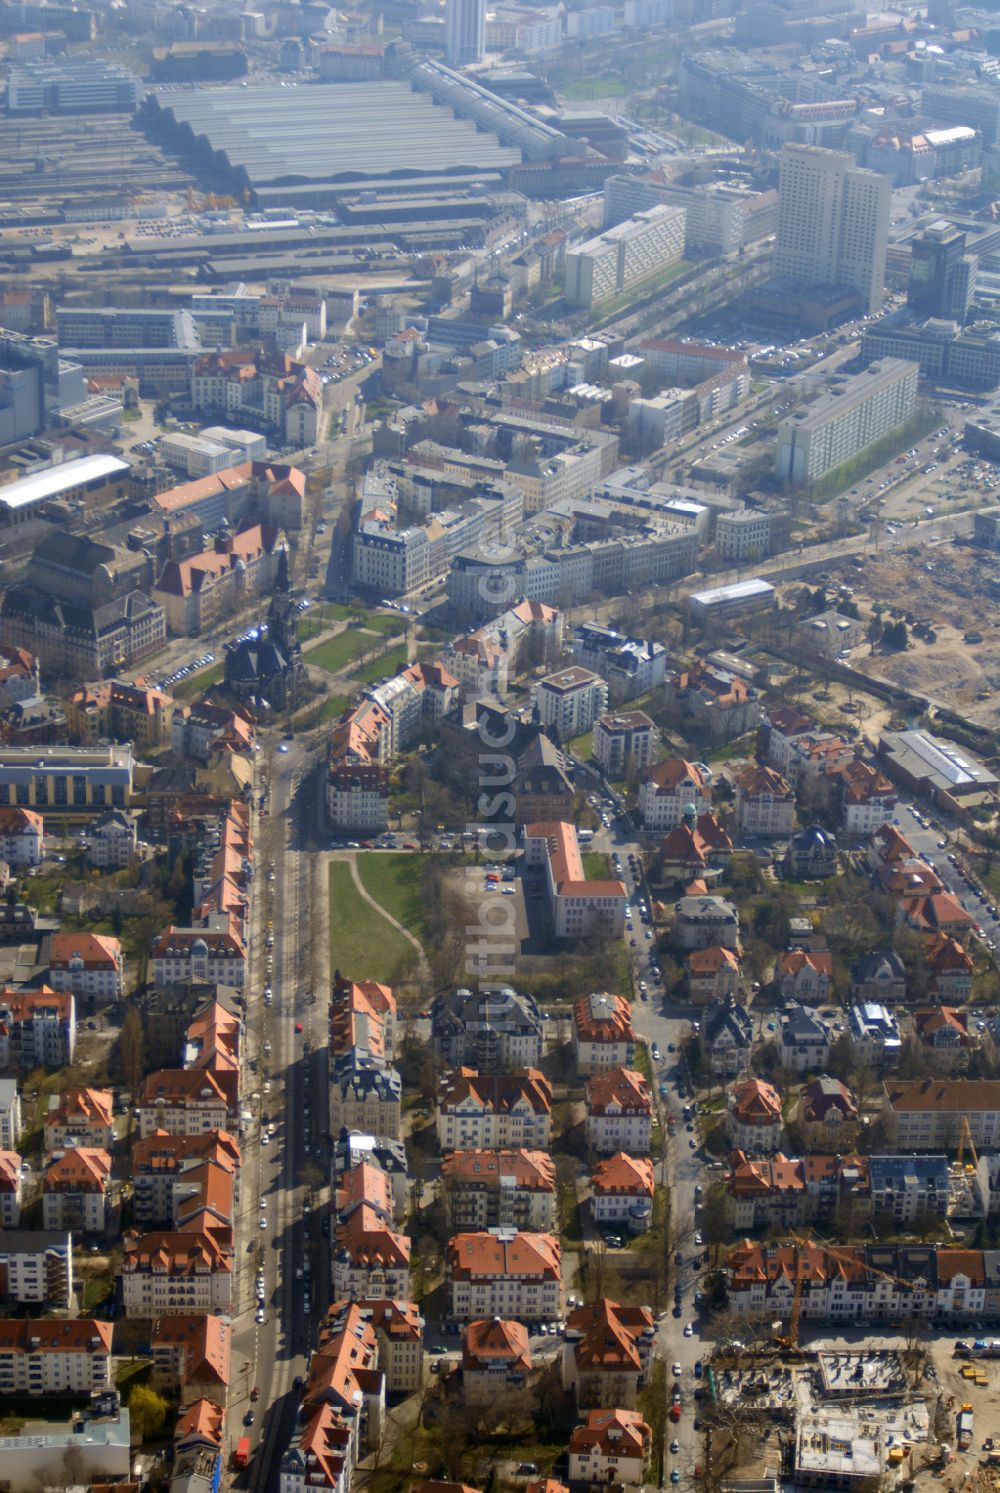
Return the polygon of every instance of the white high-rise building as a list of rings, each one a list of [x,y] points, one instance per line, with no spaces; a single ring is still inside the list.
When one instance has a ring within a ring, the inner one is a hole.
[[[446,59],[449,66],[459,67],[480,62],[483,58],[485,50],[485,0],[446,0]]]
[[[850,286],[860,293],[866,314],[880,308],[883,290],[892,187],[891,178],[858,168],[849,154],[808,145],[785,144],[780,160],[778,229],[774,261],[775,273],[812,286]]]

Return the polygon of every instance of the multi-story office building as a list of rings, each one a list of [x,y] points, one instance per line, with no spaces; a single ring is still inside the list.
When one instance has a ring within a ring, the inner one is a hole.
[[[7,106],[9,114],[133,113],[143,100],[143,86],[138,78],[116,63],[92,56],[76,56],[58,60],[42,59],[32,63],[22,62],[9,70],[7,81]]]
[[[58,306],[56,310],[59,343],[76,348],[122,348],[133,347],[146,348],[199,347],[200,343],[190,311],[184,310],[110,307],[76,307]]]
[[[481,62],[484,56],[486,33],[486,9],[485,0],[447,0],[445,19],[445,42],[446,60],[450,66],[460,67]]]
[[[866,329],[862,341],[860,355],[862,362],[870,366],[873,361],[891,358],[911,360],[918,364],[921,376],[928,381],[977,390],[993,390],[1000,384],[1000,337],[992,323],[962,329],[957,321],[931,318],[920,324],[911,326],[888,326],[881,324]]]
[[[685,209],[660,204],[637,213],[632,217],[579,246],[567,251],[565,275],[566,297],[572,304],[592,307],[648,280],[683,257],[685,238]]]
[[[928,87],[923,90],[921,108],[925,118],[949,124],[960,124],[978,130],[986,147],[996,144],[1000,135],[1000,96],[993,87],[968,87],[949,84]]]
[[[919,370],[916,362],[888,357],[870,365],[863,373],[833,381],[828,391],[810,404],[784,418],[779,425],[776,455],[776,474],[791,486],[806,486],[855,458],[877,442],[905,425],[915,413]]]
[[[131,746],[86,748],[50,747],[40,753],[37,747],[7,747],[0,751],[0,804],[29,807],[43,812],[52,811],[62,816],[87,813],[91,816],[95,808],[110,806],[127,806],[132,792],[134,767]]]
[[[781,152],[778,229],[774,261],[774,272],[796,283],[817,287],[848,286],[857,291],[867,314],[879,309],[882,297],[892,189],[890,178],[857,168],[851,155],[804,144],[786,144]]]
[[[965,320],[975,280],[976,258],[966,254],[966,233],[944,219],[931,224],[913,240],[911,247],[911,262],[907,293],[907,304],[917,315]]]
[[[654,748],[659,739],[659,734],[653,721],[644,712],[636,710],[603,715],[595,723],[593,733],[593,756],[609,779],[622,778],[631,766],[641,772],[651,764]]]
[[[612,227],[634,213],[661,204],[683,209],[686,215],[684,252],[686,257],[705,256],[716,257],[738,252],[747,240],[751,221],[746,209],[759,196],[749,188],[735,184],[710,182],[691,186],[682,186],[626,175],[615,175],[606,179],[604,190],[604,228]]]

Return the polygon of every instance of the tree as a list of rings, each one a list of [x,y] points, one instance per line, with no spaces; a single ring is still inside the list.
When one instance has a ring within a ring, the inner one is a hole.
[[[122,1076],[134,1100],[137,1100],[141,1091],[145,1070],[145,1040],[141,1019],[138,1011],[134,1006],[130,1006],[126,1013],[118,1041],[118,1053]]]
[[[132,1428],[140,1441],[152,1440],[159,1435],[163,1428],[170,1408],[167,1400],[146,1384],[138,1384],[133,1387],[128,1400],[128,1406]]]

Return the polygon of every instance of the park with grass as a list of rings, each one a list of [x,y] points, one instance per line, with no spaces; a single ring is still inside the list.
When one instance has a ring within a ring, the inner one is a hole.
[[[340,969],[345,978],[370,979],[389,984],[398,977],[400,969],[413,961],[415,951],[409,941],[375,908],[361,896],[352,877],[350,864],[345,860],[333,860],[329,867],[330,951],[331,968]],[[370,856],[360,858],[363,863],[377,858]]]

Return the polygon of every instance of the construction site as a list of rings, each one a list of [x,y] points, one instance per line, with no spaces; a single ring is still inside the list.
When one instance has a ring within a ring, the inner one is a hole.
[[[883,547],[878,553],[869,553],[862,569],[844,565],[838,577],[851,585],[855,602],[871,607],[878,603],[891,614],[909,618],[909,645],[904,651],[880,653],[865,646],[854,650],[850,663],[851,668],[920,695],[956,711],[988,729],[1000,726],[1000,554],[965,544],[944,543],[934,546]],[[969,616],[976,617],[975,633],[969,634]]]

